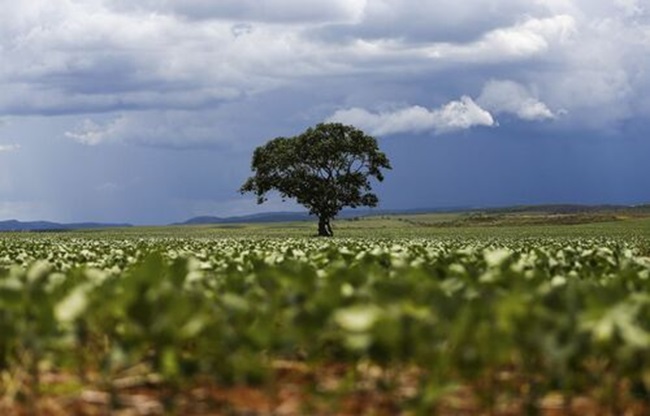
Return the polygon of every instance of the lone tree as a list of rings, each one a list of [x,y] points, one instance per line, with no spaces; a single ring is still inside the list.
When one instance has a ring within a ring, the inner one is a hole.
[[[381,169],[391,169],[390,162],[384,153],[379,150],[376,140],[355,127],[336,123],[321,123],[297,136],[276,138],[255,149],[252,160],[252,168],[254,175],[247,180],[240,189],[241,193],[253,192],[257,197],[258,204],[265,202],[267,193],[272,190],[278,191],[283,198],[294,198],[308,209],[311,214],[317,216],[319,221],[318,236],[333,236],[330,222],[344,207],[377,206],[378,198],[371,190],[370,178],[373,177],[379,181],[383,180]]]

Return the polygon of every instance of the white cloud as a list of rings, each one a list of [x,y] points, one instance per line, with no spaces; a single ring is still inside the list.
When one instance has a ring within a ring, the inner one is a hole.
[[[650,64],[650,26],[647,6],[641,0],[532,0],[475,0],[466,3],[453,0],[342,0],[328,1],[270,0],[262,5],[255,0],[191,1],[147,0],[135,2],[124,0],[34,0],[4,3],[0,19],[0,115],[80,115],[96,122],[98,113],[123,114],[128,121],[128,136],[148,139],[135,142],[162,142],[169,137],[173,142],[204,143],[209,135],[204,128],[187,127],[188,117],[198,125],[216,127],[215,123],[198,119],[225,105],[281,89],[291,92],[308,84],[313,97],[310,106],[376,108],[377,103],[394,101],[390,87],[373,102],[356,102],[352,97],[365,94],[380,83],[398,88],[403,83],[424,78],[423,84],[444,76],[444,81],[430,87],[435,97],[454,95],[492,79],[514,79],[537,90],[507,87],[505,92],[485,92],[480,106],[493,113],[510,112],[524,119],[550,118],[553,109],[567,109],[565,121],[587,126],[595,120],[610,124],[639,115],[649,88],[647,70]],[[69,137],[85,143],[102,143],[119,134],[89,124],[69,132]],[[432,118],[416,108],[399,115],[406,120]],[[157,117],[173,133],[149,135]],[[423,97],[399,97],[402,102],[419,102]],[[426,121],[403,121],[426,126]],[[543,102],[534,92],[543,92]],[[182,112],[195,112],[196,118]],[[333,84],[340,90],[329,91]]]
[[[197,20],[215,19],[224,20],[240,20],[266,22],[289,23],[307,23],[342,22],[354,21],[360,18],[366,6],[367,0],[339,0],[317,1],[291,0],[266,0],[262,3],[258,0],[186,0],[182,1],[174,0],[140,0],[136,2],[129,0],[107,0],[109,6],[119,11],[148,10],[155,10],[160,13],[177,14]]]
[[[20,145],[16,144],[0,144],[0,153],[11,152],[13,152],[18,150],[22,147]]]
[[[121,132],[123,131],[127,122],[126,118],[121,117],[104,124],[100,124],[90,119],[83,120],[74,130],[66,132],[65,136],[83,144],[91,146],[110,141],[119,141]]]
[[[485,85],[481,94],[477,100],[480,106],[495,114],[499,114],[506,113],[515,115],[524,120],[542,120],[555,118],[555,114],[544,103],[540,101],[525,87],[515,82],[506,80],[491,80]]]
[[[543,53],[569,33],[572,21],[566,15],[543,19],[530,18],[520,24],[490,31],[475,42],[463,43],[420,42],[410,43],[399,37],[371,40],[358,38],[342,44],[308,36],[306,30],[324,25],[310,19],[308,15],[327,9],[345,21],[354,22],[377,8],[366,4],[365,0],[305,3],[294,0],[277,0],[263,8],[250,1],[207,2],[203,1],[184,2],[150,1],[127,7],[96,0],[78,4],[62,0],[28,2],[16,2],[4,8],[0,20],[0,56],[2,60],[0,110],[10,114],[63,114],[155,109],[175,110],[215,107],[226,101],[318,77],[322,78],[370,72],[380,74],[402,69],[434,70],[460,63],[486,63],[525,58]],[[221,19],[189,21],[176,13],[185,8],[195,10],[208,9]],[[279,25],[265,22],[245,23],[265,16],[272,22],[276,13],[292,14],[302,25]],[[389,7],[397,11],[404,10],[392,2]]]
[[[435,71],[468,65],[478,68],[485,65],[501,64],[520,61],[524,62],[561,51],[572,39],[576,31],[576,21],[572,16],[563,14],[545,18],[526,18],[521,22],[488,31],[475,40],[452,42],[431,41],[427,42],[411,41],[402,37],[356,38],[344,44],[332,45],[319,45],[325,48],[320,51],[322,59],[326,62],[351,64],[364,69],[378,72],[408,70]],[[348,73],[355,70],[347,68]]]
[[[170,110],[189,110],[216,107],[225,102],[299,82],[304,79],[355,72],[356,48],[341,53],[337,45],[328,45],[302,35],[302,28],[271,23],[240,23],[235,19],[189,21],[178,15],[153,13],[149,10],[124,11],[105,7],[101,1],[88,2],[78,7],[64,0],[56,0],[51,3],[37,1],[12,3],[0,17],[0,58],[3,62],[0,72],[0,113],[23,115],[30,114],[52,115],[157,109]],[[304,11],[331,8],[326,2],[297,8]],[[348,10],[353,2],[341,1],[339,9]],[[320,25],[308,20],[303,25]]]
[[[217,114],[211,111],[196,112],[184,111],[143,111],[128,113],[96,119],[87,118],[72,129],[65,132],[65,136],[82,144],[91,146],[108,143],[129,143],[147,146],[160,146],[176,148],[182,148],[196,146],[207,146],[226,142],[233,139],[224,135]]]
[[[648,33],[650,26],[639,21],[630,21],[629,17],[611,6],[599,12],[599,18],[582,18],[579,32],[573,41],[560,53],[555,56],[548,68],[535,71],[533,81],[544,93],[545,102],[555,108],[563,108],[569,111],[568,121],[578,126],[599,129],[614,126],[624,120],[642,116],[641,110],[636,103],[648,93],[647,73],[650,66],[650,45]]]
[[[419,106],[413,106],[390,111],[371,112],[363,108],[355,107],[336,111],[328,120],[350,124],[366,130],[375,135],[389,135],[403,133],[419,133],[431,131],[438,134],[464,130],[479,126],[494,126],[498,125],[493,115],[504,114],[512,114],[523,120],[529,121],[551,119],[557,117],[545,104],[539,100],[531,90],[516,82],[491,80],[485,85],[481,94],[476,101],[468,96],[464,96],[459,100],[451,102],[437,109],[429,109]]]
[[[540,19],[536,18],[530,18],[519,24],[513,26],[496,29],[484,34],[478,41],[462,44],[440,44],[427,47],[427,53],[431,58],[468,62],[500,62],[504,60],[528,58],[548,52],[551,47],[560,45],[568,41],[576,29],[576,23],[573,17],[566,15],[558,15],[553,17]]]
[[[492,30],[513,25],[523,16],[540,14],[546,8],[518,0],[475,0],[469,1],[447,0],[373,0],[367,2],[361,19],[353,25],[337,25],[326,32],[328,36],[361,38],[369,40],[394,38],[416,43],[435,42],[468,42]]]
[[[328,121],[334,121],[354,125],[369,132],[374,135],[389,135],[401,133],[418,133],[430,131],[437,133],[443,133],[467,129],[477,126],[494,126],[495,122],[491,114],[480,107],[469,97],[464,96],[460,100],[451,102],[440,108],[431,110],[420,106],[415,106],[401,109],[394,111],[373,113],[361,108],[354,108],[338,111],[330,117]]]
[[[641,5],[639,0],[615,0],[614,2],[616,6],[617,6],[625,13],[626,17],[631,17],[638,16],[644,14],[647,10],[647,8]]]

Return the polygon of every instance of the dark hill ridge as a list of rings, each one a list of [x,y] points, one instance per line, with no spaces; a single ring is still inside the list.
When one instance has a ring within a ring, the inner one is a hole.
[[[612,213],[650,214],[650,204],[636,205],[591,205],[569,204],[547,204],[545,205],[527,205],[503,207],[487,207],[483,208],[473,207],[425,208],[390,210],[386,209],[345,210],[336,217],[340,219],[359,217],[390,215],[410,215],[432,213],[475,213],[498,214],[536,213],[557,215],[566,214],[597,213],[595,212]],[[282,222],[313,220],[314,217],[305,212],[271,212],[250,215],[226,217],[204,216],[195,217],[181,223],[176,223],[171,225],[190,225],[213,224],[247,223]]]
[[[456,207],[434,208],[396,209],[366,209],[346,210],[339,214],[338,219],[387,215],[409,215],[433,213],[457,213],[514,214],[567,214],[602,213],[640,215],[650,215],[650,204],[634,205],[590,205],[568,204],[548,204],[546,205],[527,205],[503,207]],[[240,223],[258,223],[304,221],[315,219],[306,212],[270,212],[249,215],[225,217],[207,216],[195,217],[181,223],[176,223],[171,225],[231,224]],[[29,221],[7,220],[0,222],[0,232],[17,231],[67,231],[112,228],[134,227],[131,223],[103,223],[95,222],[61,223],[46,221]]]
[[[277,222],[285,222],[292,221],[309,220],[310,216],[306,213],[302,212],[273,212],[269,213],[264,213],[241,216],[224,217],[208,216],[201,216],[192,218],[184,222],[172,224],[173,225],[187,225],[210,224],[246,223]]]
[[[45,221],[34,221],[24,222],[16,220],[9,220],[5,221],[0,221],[0,231],[67,231],[91,229],[113,228],[124,227],[132,227],[132,224],[123,224],[101,223],[90,222],[78,223],[60,223]]]
[[[471,211],[478,211],[490,213],[531,213],[536,212],[550,214],[571,214],[584,213],[603,212],[607,213],[622,212],[627,212],[650,213],[650,204],[636,205],[613,205],[609,204],[597,205],[559,204],[548,204],[546,205],[526,205],[506,207],[493,208]]]
[[[223,217],[209,216],[202,216],[194,217],[184,222],[171,224],[172,225],[190,225],[213,224],[248,223],[288,222],[299,221],[306,221],[315,219],[315,217],[305,212],[269,212],[267,213],[261,213],[242,216]],[[364,216],[397,214],[408,212],[404,211],[366,210],[345,210],[336,217],[341,219]],[[423,210],[418,212],[434,212],[434,210]]]

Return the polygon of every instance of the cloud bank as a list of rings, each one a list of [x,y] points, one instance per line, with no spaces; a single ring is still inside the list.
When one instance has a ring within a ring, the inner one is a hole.
[[[516,116],[523,120],[531,121],[538,120],[552,119],[557,116],[548,108],[546,104],[538,100],[533,93],[523,86],[513,81],[504,81],[490,80],[484,87],[482,92],[477,101],[483,108],[495,114],[511,114]]]
[[[34,0],[27,2],[5,2],[0,19],[0,88],[0,115],[36,116],[77,115],[92,119],[98,114],[133,114],[181,112],[204,112],[275,91],[285,91],[289,101],[293,90],[309,85],[314,108],[327,103],[330,107],[367,108],[392,101],[390,87],[371,104],[354,98],[379,82],[399,88],[406,78],[437,80],[436,95],[441,103],[463,95],[475,97],[475,103],[494,116],[507,112],[528,120],[551,119],[554,109],[567,109],[567,121],[580,125],[611,123],[646,114],[648,85],[646,69],[650,64],[650,16],[647,5],[636,0],[598,1],[575,0],[523,2],[516,0],[437,1],[395,0],[349,0],[323,1],[271,0],[263,4],[250,0],[205,1],[148,0],[137,2],[122,0]],[[457,129],[452,121],[419,122],[434,130]],[[476,86],[463,88],[468,79],[487,86],[477,98]],[[436,119],[438,108],[419,118]],[[191,140],[189,132],[180,135],[199,144],[203,139]],[[474,123],[471,114],[461,126]],[[472,107],[460,100],[456,108]],[[94,142],[72,135],[67,136],[83,142]],[[332,84],[341,91],[332,96]],[[500,83],[494,80],[511,80],[515,84]]]
[[[56,219],[107,219],[157,222],[180,219],[198,199],[201,212],[238,197],[236,190],[247,173],[252,149],[274,137],[296,134],[323,120],[343,120],[381,136],[450,135],[439,140],[386,141],[386,146],[403,164],[385,184],[387,197],[417,206],[506,201],[494,195],[513,197],[506,184],[519,179],[521,200],[549,189],[547,196],[559,189],[571,198],[583,191],[596,201],[610,182],[613,196],[625,194],[625,188],[646,189],[635,180],[646,176],[643,144],[650,114],[650,7],[646,0],[309,0],[186,0],[3,0],[0,16],[0,200],[16,202],[0,207],[5,216],[41,215]],[[456,177],[448,191],[397,195],[416,178],[435,184],[435,177]],[[499,138],[520,137],[522,131],[545,138],[547,133],[567,139],[566,147],[556,153],[556,142],[532,141],[514,147]],[[579,147],[589,138],[590,137],[622,138],[618,148]],[[474,158],[462,172],[457,171],[456,158]],[[477,183],[491,174],[495,189],[485,182],[483,198]],[[587,178],[570,190],[566,177]],[[553,172],[545,171],[544,160],[554,160]],[[457,199],[460,189],[477,199]],[[432,165],[430,154],[443,155]],[[462,134],[466,140],[454,140],[453,134]],[[513,169],[530,174],[512,175]],[[591,174],[603,173],[591,182]]]
[[[166,147],[184,148],[193,147],[200,147],[229,140],[220,136],[220,126],[209,122],[209,114],[183,111],[132,112],[104,120],[84,119],[71,129],[65,132],[65,136],[84,145],[95,146],[103,144],[128,143],[155,147],[162,143]]]
[[[439,108],[430,109],[417,105],[389,111],[372,112],[365,109],[356,107],[337,110],[328,120],[357,126],[366,129],[375,135],[381,136],[398,134],[432,132],[436,134],[450,133],[482,126],[494,127],[499,125],[494,115],[508,114],[512,115],[523,121],[542,121],[556,118],[556,114],[551,111],[547,105],[538,99],[534,93],[524,86],[516,82],[507,80],[491,80],[485,84],[479,97],[475,100],[468,96],[464,96]]]
[[[328,121],[354,125],[366,130],[372,134],[381,136],[402,133],[419,133],[431,131],[437,133],[444,133],[467,129],[476,126],[493,126],[495,122],[491,114],[480,107],[469,96],[464,96],[459,100],[450,102],[439,109],[429,109],[419,106],[414,106],[393,111],[373,113],[361,108],[354,108],[338,111],[331,116]]]

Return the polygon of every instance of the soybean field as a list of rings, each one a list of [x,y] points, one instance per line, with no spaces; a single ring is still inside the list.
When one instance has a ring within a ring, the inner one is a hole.
[[[9,415],[124,414],[243,415],[546,414],[648,414],[650,410],[650,234],[647,220],[637,219],[608,223],[544,226],[532,225],[459,227],[455,224],[427,227],[422,218],[340,222],[340,238],[313,238],[300,223],[292,229],[270,226],[160,228],[66,233],[9,233],[0,235],[0,413]]]

